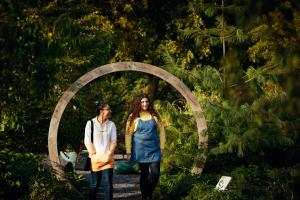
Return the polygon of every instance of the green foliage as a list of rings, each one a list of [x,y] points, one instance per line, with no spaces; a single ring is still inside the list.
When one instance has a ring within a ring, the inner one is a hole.
[[[179,99],[171,104],[168,102],[157,101],[155,105],[158,110],[162,116],[163,122],[166,126],[165,128],[167,141],[167,147],[163,154],[165,158],[163,162],[162,170],[169,174],[175,174],[181,171],[189,171],[193,163],[194,157],[198,150],[197,136],[196,125],[192,115],[191,115],[186,107],[182,107],[182,101]]]
[[[195,184],[187,196],[181,199],[190,200],[213,200],[217,199],[224,200],[245,200],[248,198],[238,196],[236,195],[236,191],[232,190],[218,191],[215,189],[215,186],[207,184],[208,183],[199,183]]]
[[[280,120],[270,113],[263,113],[261,112],[257,113],[255,109],[255,104],[251,107],[247,104],[235,109],[224,102],[223,105],[218,107],[218,109],[212,108],[213,113],[210,113],[209,116],[213,117],[211,123],[214,123],[214,129],[213,129],[211,141],[218,140],[218,147],[212,149],[212,153],[217,153],[236,152],[238,156],[244,156],[245,153],[257,153],[265,150],[268,148],[272,148],[281,146],[284,147],[288,147],[294,144],[292,138],[289,137],[283,134],[282,125]],[[211,109],[214,105],[210,105],[207,109]],[[222,142],[221,143],[223,136],[226,142]],[[257,138],[261,138],[258,141]]]
[[[28,183],[30,179],[33,174],[38,172],[38,166],[37,157],[30,153],[18,153],[11,151],[7,149],[0,150],[0,158],[1,178],[1,187],[0,196],[3,198],[9,198],[14,199],[19,198],[24,196],[28,190]]]
[[[300,64],[297,60],[299,54],[293,50],[299,43],[289,43],[290,49],[286,49],[287,44],[274,42],[284,40],[278,37],[279,32],[272,32],[274,28],[278,30],[286,42],[290,42],[291,36],[296,42],[300,39],[290,30],[283,30],[282,26],[285,22],[297,32],[299,26],[295,21],[300,13],[291,7],[292,1],[282,5],[277,5],[265,11],[268,19],[273,22],[262,19],[256,23],[238,27],[240,21],[237,11],[235,19],[230,11],[241,5],[235,2],[231,5],[224,5],[225,22],[223,28],[221,19],[217,17],[220,13],[222,6],[204,4],[196,1],[190,4],[189,14],[186,18],[186,25],[180,24],[181,20],[177,19],[178,29],[182,30],[178,36],[181,39],[167,40],[160,48],[160,58],[166,69],[171,70],[193,88],[195,94],[204,109],[204,115],[208,123],[209,147],[209,158],[203,173],[227,172],[246,164],[239,177],[233,177],[241,181],[238,185],[247,189],[241,191],[237,189],[230,190],[222,195],[213,191],[213,185],[207,194],[203,194],[203,190],[207,189],[205,184],[199,183],[188,198],[201,199],[244,199],[243,194],[250,194],[245,199],[282,199],[281,193],[289,197],[297,191],[293,189],[286,190],[289,181],[298,179],[287,175],[288,179],[284,180],[278,185],[279,191],[272,194],[268,192],[272,178],[265,176],[267,169],[255,169],[248,164],[267,163],[270,171],[275,167],[283,166],[290,167],[299,162],[295,152],[299,152],[299,136],[296,132],[299,128],[298,121],[299,115],[291,112],[291,108],[298,110],[299,103],[295,103],[292,99],[299,99],[299,95],[291,92],[300,87],[295,78],[299,76],[299,71],[295,70],[295,66]],[[164,172],[176,174],[181,170],[188,171],[183,166],[189,166],[192,160],[189,153],[194,150],[186,150],[177,157],[167,153],[163,166]],[[182,127],[191,127],[191,124],[183,123],[176,125],[172,122],[167,128],[169,147],[175,153],[181,149],[182,140],[178,133]],[[219,45],[224,34],[228,34],[225,42],[229,49],[225,57],[221,58]],[[288,20],[282,9],[290,10],[296,16]],[[248,183],[252,185],[262,183],[261,188],[252,187],[246,188]],[[241,177],[247,177],[248,180],[243,182]],[[249,6],[248,1],[242,6]],[[259,8],[259,3],[252,3]],[[171,112],[173,116],[179,117],[175,113]],[[281,16],[275,21],[275,16]],[[185,52],[191,52],[189,57]],[[266,5],[261,1],[261,6]],[[168,113],[171,109],[165,109]],[[253,174],[247,170],[252,170]],[[180,199],[179,194],[176,199]]]
[[[176,175],[163,175],[161,178],[161,182],[160,186],[164,199],[190,199],[197,200],[230,199],[236,199],[240,200],[247,199],[285,199],[298,198],[299,194],[295,189],[295,187],[299,186],[299,170],[297,166],[291,168],[271,169],[266,168],[266,166],[249,165],[235,168],[230,172],[225,173],[233,178],[232,179],[225,191],[219,191],[215,189],[218,180],[222,175],[209,173],[211,174],[202,174],[201,177],[180,173]]]
[[[261,167],[254,165],[247,166],[243,166],[235,169],[232,173],[233,181],[231,186],[237,190],[236,194],[246,197],[246,199],[289,199],[298,196],[296,192],[293,188],[300,183],[295,183],[299,177],[292,175],[294,168],[278,169],[269,169]]]
[[[193,185],[197,179],[197,178],[190,175],[188,175],[184,173],[179,173],[175,175],[165,175],[160,177],[161,182],[160,186],[161,188],[161,192],[164,196],[164,199],[180,199],[180,197],[186,196],[193,187]]]
[[[175,75],[191,89],[203,108],[208,127],[206,131],[209,137],[208,156],[203,178],[198,178],[188,175],[198,153],[202,151],[198,149],[198,135],[193,115],[183,98],[169,84],[150,75],[128,72],[116,73],[102,77],[85,86],[69,103],[60,122],[58,138],[58,150],[76,150],[83,138],[85,122],[95,116],[92,102],[98,99],[108,102],[113,110],[113,120],[117,124],[119,147],[120,152],[124,152],[124,127],[132,97],[141,92],[148,92],[156,101],[156,105],[166,126],[167,143],[162,166],[163,175],[161,184],[166,198],[185,199],[279,199],[299,197],[299,193],[295,192],[299,185],[298,165],[299,161],[299,121],[300,98],[299,47],[299,3],[295,0],[269,2],[264,0],[254,1],[206,1],[200,0],[184,1],[105,1],[17,1],[7,0],[0,3],[0,92],[1,96],[0,107],[1,118],[0,127],[1,167],[6,169],[1,173],[2,185],[9,193],[2,192],[1,195],[15,194],[17,198],[27,197],[38,198],[39,193],[44,198],[73,198],[73,196],[65,197],[55,191],[64,190],[62,185],[37,166],[33,155],[13,152],[45,152],[47,148],[47,138],[49,122],[56,103],[71,83],[90,70],[103,64],[121,61],[137,61],[157,65]],[[221,193],[214,190],[218,177],[225,173],[232,175],[233,179],[226,191]],[[77,184],[82,178],[70,176]],[[186,183],[182,191],[180,182]],[[37,173],[34,177],[28,171]],[[15,165],[15,160],[23,164]],[[27,186],[30,181],[32,187]],[[40,187],[42,192],[38,193]]]
[[[42,173],[38,176],[33,176],[30,181],[29,183],[30,187],[29,192],[30,192],[27,198],[30,199],[79,199],[83,199],[82,197],[78,196],[79,195],[75,192],[71,190],[62,182],[54,179],[51,176],[44,173]],[[49,178],[51,178],[51,181],[49,181]]]
[[[80,196],[74,191],[69,188],[65,182],[59,181],[56,177],[54,173],[45,168],[41,162],[41,157],[30,153],[20,153],[6,149],[0,150],[0,168],[2,169],[0,175],[1,181],[0,186],[0,198],[7,199],[80,199]],[[75,179],[74,183],[78,183],[82,182],[82,180]]]

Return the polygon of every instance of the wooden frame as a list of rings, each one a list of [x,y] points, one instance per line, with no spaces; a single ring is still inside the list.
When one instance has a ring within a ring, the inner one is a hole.
[[[67,105],[73,96],[84,86],[90,82],[97,78],[114,72],[127,71],[134,71],[148,73],[160,78],[170,84],[184,97],[191,108],[193,112],[195,117],[199,135],[199,155],[195,156],[195,164],[192,170],[193,173],[201,174],[206,157],[205,153],[207,148],[207,142],[208,138],[205,132],[206,128],[207,128],[205,119],[201,114],[202,110],[197,100],[187,86],[175,76],[164,70],[155,66],[148,64],[136,62],[119,62],[101,66],[87,73],[82,76],[76,81],[64,92],[62,97],[59,100],[56,106],[51,119],[48,136],[48,147],[49,155],[52,167],[57,171],[61,173],[60,163],[58,155],[57,142],[57,136],[59,124],[63,113]],[[204,150],[201,153],[200,149]]]

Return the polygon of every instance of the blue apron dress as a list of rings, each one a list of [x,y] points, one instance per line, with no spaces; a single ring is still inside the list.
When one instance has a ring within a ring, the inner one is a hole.
[[[138,119],[137,129],[135,133],[133,134],[132,139],[132,150],[131,161],[135,161],[141,163],[147,163],[156,162],[161,160],[160,146],[159,141],[159,137],[157,129],[157,124],[155,120],[153,119],[148,120],[144,120]]]

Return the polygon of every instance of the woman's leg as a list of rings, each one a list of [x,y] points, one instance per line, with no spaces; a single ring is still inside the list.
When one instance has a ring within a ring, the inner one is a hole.
[[[140,188],[142,195],[142,200],[148,199],[147,198],[148,195],[149,197],[149,190],[148,192],[149,182],[149,167],[150,163],[139,163],[139,167],[141,171],[140,174]]]
[[[152,198],[152,194],[159,179],[160,173],[160,161],[151,163],[150,164],[149,168],[150,167],[149,184],[149,195],[150,199]]]
[[[113,168],[109,168],[111,169],[106,169],[102,171],[103,186],[104,190],[104,200],[111,200],[113,197]]]
[[[95,200],[97,195],[98,189],[100,185],[101,181],[102,173],[102,171],[97,171],[99,172],[91,172],[91,180],[90,189],[91,189],[89,197],[90,200]]]

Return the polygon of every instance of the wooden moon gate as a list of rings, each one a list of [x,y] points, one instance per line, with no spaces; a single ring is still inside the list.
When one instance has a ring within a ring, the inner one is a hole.
[[[194,166],[191,173],[201,174],[206,157],[205,153],[207,148],[207,142],[208,138],[205,132],[206,128],[207,128],[205,119],[201,114],[202,110],[199,104],[194,96],[188,87],[181,81],[176,77],[168,72],[162,69],[152,65],[143,63],[135,62],[119,62],[101,66],[87,73],[82,76],[77,80],[64,92],[62,97],[59,100],[56,106],[51,119],[48,136],[48,148],[51,164],[54,170],[58,172],[62,172],[58,155],[57,142],[57,136],[59,124],[63,113],[67,105],[73,96],[84,86],[95,79],[104,75],[109,74],[114,72],[127,71],[134,71],[148,73],[160,78],[165,81],[172,85],[185,98],[187,102],[190,106],[193,112],[195,117],[198,130],[199,138],[199,150],[202,149],[203,151],[196,156]]]

